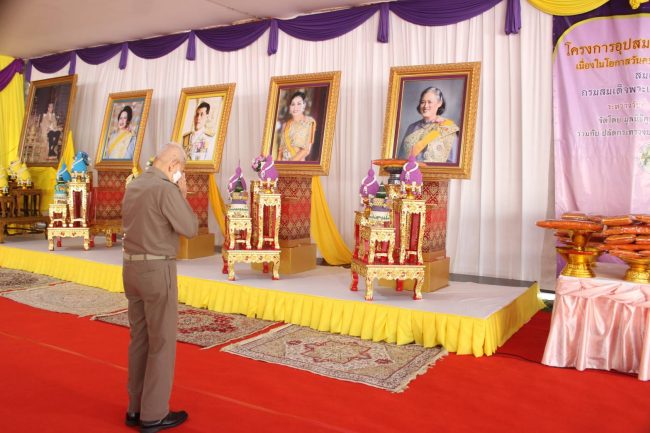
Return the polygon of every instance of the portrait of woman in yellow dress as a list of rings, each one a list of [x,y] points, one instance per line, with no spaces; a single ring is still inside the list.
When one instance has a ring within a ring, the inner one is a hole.
[[[307,105],[307,100],[305,92],[297,91],[291,95],[290,102],[288,109],[289,117],[282,125],[279,132],[279,144],[277,158],[278,161],[305,161],[311,150],[312,145],[314,141],[317,123],[315,119],[305,113]]]
[[[416,109],[422,118],[416,122],[409,125],[398,149],[397,159],[407,159],[411,156],[415,157],[417,161],[433,163],[456,163],[458,159],[458,132],[460,128],[450,119],[440,116],[445,112],[446,104],[442,91],[436,87],[427,87],[422,92]]]
[[[136,135],[131,129],[131,123],[133,116],[133,109],[126,104],[119,113],[117,119],[117,129],[113,130],[109,136],[104,150],[103,159],[124,159],[129,160],[133,158],[136,140]]]

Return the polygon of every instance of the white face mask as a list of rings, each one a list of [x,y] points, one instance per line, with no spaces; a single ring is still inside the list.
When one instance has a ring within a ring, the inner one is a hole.
[[[182,176],[182,174],[180,170],[177,170],[177,171],[173,173],[172,178],[172,182],[174,183],[178,183]]]

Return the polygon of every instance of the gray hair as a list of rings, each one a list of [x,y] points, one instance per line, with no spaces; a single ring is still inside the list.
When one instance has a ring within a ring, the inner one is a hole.
[[[181,145],[177,143],[173,142],[169,142],[159,148],[157,152],[153,163],[158,162],[164,163],[169,162],[176,160],[182,163],[186,162],[185,152]]]

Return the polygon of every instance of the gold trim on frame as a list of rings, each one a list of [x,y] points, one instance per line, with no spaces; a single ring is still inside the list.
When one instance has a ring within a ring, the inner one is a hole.
[[[186,110],[187,100],[192,99],[223,97],[223,102],[222,109],[220,118],[217,123],[217,132],[212,159],[205,161],[192,161],[188,159],[186,163],[186,171],[191,172],[201,172],[210,173],[219,172],[223,153],[223,147],[225,142],[228,124],[236,86],[235,82],[225,84],[194,87],[181,89],[172,135],[172,141],[182,145],[182,127]]]
[[[95,167],[104,170],[129,170],[138,164],[150,107],[153,90],[151,89],[142,90],[116,93],[109,94],[104,117],[100,139],[95,160]],[[109,160],[103,160],[102,157],[107,140],[108,129],[110,124],[113,104],[122,100],[135,98],[144,98],[144,104],[140,122],[138,126],[138,130],[133,157],[131,160],[119,160],[115,161]]]
[[[76,85],[77,75],[74,74],[65,76],[48,79],[33,81],[30,84],[23,120],[19,146],[19,159],[24,162],[23,155],[25,143],[25,138],[27,133],[26,129],[32,108],[34,96],[37,88],[54,86],[66,83],[71,83],[70,97],[69,97],[65,120],[61,138],[62,144],[59,160],[49,163],[33,163],[27,162],[27,167],[58,167],[60,160],[64,153],[67,142],[68,133],[70,129],[70,125],[72,112],[76,95]]]
[[[429,80],[453,78],[466,78],[462,114],[463,124],[459,125],[462,139],[460,146],[461,150],[457,164],[446,163],[442,164],[424,163],[420,164],[424,179],[429,180],[449,179],[453,178],[462,179],[470,178],[471,173],[480,76],[480,62],[394,67],[390,71],[389,86],[384,126],[383,142],[381,156],[385,159],[393,159],[396,148],[399,144],[396,136],[398,112],[402,102],[401,98],[403,83],[405,79],[421,78],[423,80]],[[386,174],[382,168],[382,174]]]
[[[263,137],[262,150],[262,155],[268,155],[272,150],[278,104],[278,100],[280,87],[292,87],[311,86],[317,84],[328,84],[329,88],[322,137],[320,162],[295,162],[275,161],[275,167],[281,175],[296,176],[307,176],[328,175],[330,163],[340,85],[340,71],[272,77],[270,83],[265,125]]]

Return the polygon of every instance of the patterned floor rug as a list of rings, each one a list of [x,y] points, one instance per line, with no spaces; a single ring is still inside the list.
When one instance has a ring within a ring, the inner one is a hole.
[[[45,286],[62,283],[64,281],[48,276],[25,271],[5,268],[0,268],[0,293],[5,292]]]
[[[220,313],[204,309],[200,309],[183,305],[179,305],[177,340],[207,348],[218,346],[237,339],[244,338],[263,330],[277,323],[248,317],[241,315]],[[95,317],[96,320],[128,327],[128,317],[126,311],[115,314]]]
[[[104,314],[127,309],[127,301],[123,294],[109,292],[105,290],[70,282],[60,284],[37,288],[5,292],[0,295],[18,302],[29,305],[33,307],[51,311],[84,316]]]
[[[411,380],[423,373],[439,359],[448,353],[443,347],[427,348],[415,345],[397,345],[367,341],[354,337],[325,333],[294,325],[288,325],[259,336],[224,347],[223,351],[258,360],[289,366],[332,378],[360,383],[394,392],[403,392]]]

